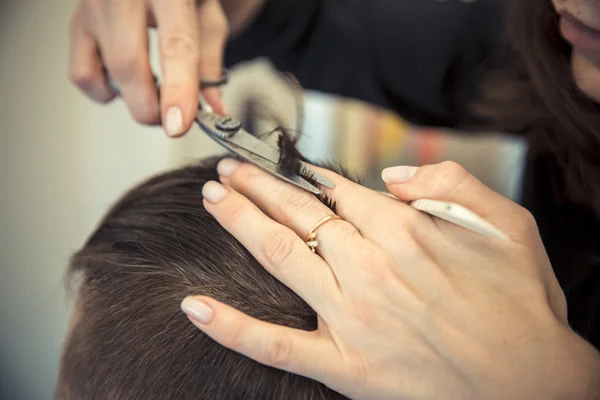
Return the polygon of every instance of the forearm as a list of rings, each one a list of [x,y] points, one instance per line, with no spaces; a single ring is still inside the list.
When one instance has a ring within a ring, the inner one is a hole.
[[[234,36],[249,26],[259,12],[266,0],[221,0],[223,8],[228,20],[230,29],[230,35]]]

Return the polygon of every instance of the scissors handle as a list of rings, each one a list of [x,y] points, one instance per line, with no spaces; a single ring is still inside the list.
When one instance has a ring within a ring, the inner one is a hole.
[[[224,69],[221,77],[215,80],[201,79],[199,85],[200,90],[202,90],[210,88],[223,86],[228,83],[229,78],[228,75],[228,70]],[[109,76],[108,71],[104,68],[104,72],[106,84],[109,88],[115,95],[120,96],[121,94],[120,90],[117,85],[115,81]],[[160,85],[158,77],[153,73],[153,79],[158,91],[160,97]]]
[[[211,138],[231,152],[271,174],[289,183],[315,194],[320,194],[321,190],[315,185],[317,183],[330,188],[334,188],[336,184],[312,169],[306,164],[300,161],[299,167],[310,174],[309,180],[299,175],[299,171],[284,171],[279,164],[281,154],[279,149],[274,147],[245,131],[240,121],[232,117],[222,116],[215,114],[213,109],[199,90],[198,101],[198,110],[196,121],[202,130]],[[228,82],[228,71],[224,69],[221,78],[214,80],[202,79],[199,84],[200,90],[223,86]],[[121,95],[118,87],[105,70],[106,83],[116,95]],[[160,84],[157,76],[153,75],[156,87],[160,98]]]

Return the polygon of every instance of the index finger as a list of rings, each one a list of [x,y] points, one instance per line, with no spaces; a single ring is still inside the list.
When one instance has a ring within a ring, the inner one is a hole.
[[[108,4],[108,19],[105,27],[96,33],[99,39],[100,51],[108,74],[114,81],[133,118],[140,123],[154,125],[160,120],[157,97],[157,92],[152,73],[148,53],[148,36],[145,6],[144,2],[134,1],[114,1]]]
[[[195,2],[186,0],[153,0],[152,5],[158,30],[161,69],[163,73],[161,88],[161,111],[163,127],[168,135],[176,137],[181,135],[188,131],[197,113],[199,86],[199,50],[198,29]]]
[[[291,230],[271,219],[263,213],[248,199],[231,188],[226,188],[217,182],[212,181],[205,184],[202,191],[205,209],[229,232],[275,277],[299,295],[308,305],[325,318],[333,316],[333,310],[340,301],[340,292],[337,280],[332,270],[324,260],[310,250],[306,243]]]

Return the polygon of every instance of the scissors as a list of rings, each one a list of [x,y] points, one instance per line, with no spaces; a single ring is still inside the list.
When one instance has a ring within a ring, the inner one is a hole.
[[[279,148],[260,139],[243,129],[241,121],[231,117],[217,115],[199,92],[199,106],[195,121],[204,132],[212,139],[238,157],[258,167],[268,173],[282,180],[316,195],[322,192],[318,185],[334,189],[335,184],[312,168],[306,163],[300,160],[294,161],[295,171],[288,171],[280,166],[281,152]],[[227,83],[227,71],[225,71],[221,79],[213,81],[205,80],[200,81],[200,89],[222,86]],[[120,91],[114,82],[107,76],[107,85],[118,95]],[[160,91],[158,79],[154,76],[155,83]]]
[[[231,117],[225,117],[214,114],[209,105],[200,94],[199,109],[196,120],[201,129],[211,138],[237,156],[282,180],[317,195],[321,194],[321,189],[314,182],[332,189],[335,188],[335,184],[301,160],[297,160],[298,171],[286,171],[280,165],[281,150],[260,139],[244,130],[240,121]],[[301,170],[305,176],[310,176],[310,182],[303,176],[299,174]]]
[[[260,139],[243,129],[241,121],[231,117],[217,115],[199,92],[199,106],[195,121],[204,132],[213,140],[240,158],[258,167],[268,173],[286,182],[317,195],[321,194],[321,190],[317,184],[333,189],[336,184],[313,169],[306,163],[300,160],[295,163],[299,168],[295,171],[286,171],[280,165],[281,150],[274,146]],[[454,203],[425,199],[419,199],[408,204],[415,209],[482,235],[502,240],[510,240],[504,233],[478,215],[464,207]],[[228,82],[226,70],[221,79],[213,81],[201,80],[200,89],[222,86]],[[119,90],[112,80],[107,76],[107,84],[118,95]],[[395,199],[396,197],[386,192],[379,192]],[[303,175],[310,176],[310,181],[299,173],[304,170]],[[158,80],[155,75],[155,82],[160,90]]]

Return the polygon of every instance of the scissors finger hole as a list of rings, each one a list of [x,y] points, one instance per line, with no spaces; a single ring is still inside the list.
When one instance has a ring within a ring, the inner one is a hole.
[[[228,73],[227,69],[224,69],[221,77],[220,78],[215,80],[203,79],[200,80],[200,89],[202,90],[210,88],[219,87],[226,85],[228,82]]]

